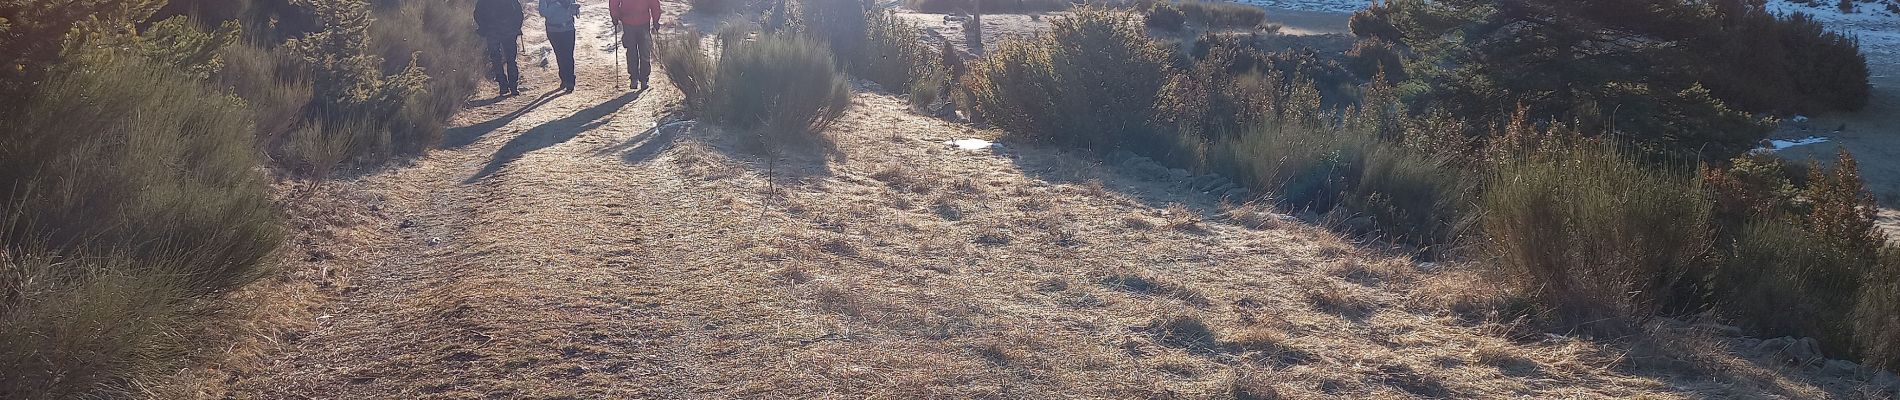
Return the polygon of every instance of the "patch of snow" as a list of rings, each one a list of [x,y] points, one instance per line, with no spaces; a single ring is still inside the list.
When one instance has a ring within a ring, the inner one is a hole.
[[[1822,2],[1820,6],[1809,5],[1787,0],[1771,0],[1766,3],[1766,8],[1771,12],[1784,15],[1800,12],[1808,14],[1832,31],[1842,33],[1859,39],[1863,52],[1872,58],[1876,56],[1891,57],[1900,53],[1900,17],[1893,14],[1882,5],[1874,3],[1864,3],[1857,5],[1855,13],[1842,13],[1832,1]]]
[[[1808,117],[1804,115],[1796,115],[1791,118],[1791,122],[1800,123],[1805,123],[1809,121]]]
[[[993,142],[986,140],[970,138],[972,139],[958,139],[944,142],[944,144],[949,145],[961,150],[982,150],[989,149],[997,145]]]
[[[1818,136],[1810,136],[1805,138],[1788,140],[1778,139],[1770,141],[1771,151],[1779,151],[1794,147],[1828,142],[1829,138]]]
[[[1307,11],[1314,11],[1350,13],[1366,8],[1369,2],[1365,0],[1233,0],[1237,3],[1273,8]]]

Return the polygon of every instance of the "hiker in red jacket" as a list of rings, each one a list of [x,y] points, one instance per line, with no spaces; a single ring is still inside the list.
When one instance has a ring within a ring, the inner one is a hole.
[[[657,32],[662,12],[659,0],[609,0],[610,16],[616,24],[624,29],[621,34],[622,45],[627,51],[626,55],[629,73],[634,90],[646,90],[651,72],[652,44],[652,33]]]

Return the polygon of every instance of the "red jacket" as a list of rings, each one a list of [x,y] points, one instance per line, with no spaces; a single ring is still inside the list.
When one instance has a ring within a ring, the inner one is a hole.
[[[662,13],[662,9],[659,0],[609,0],[609,8],[612,19],[626,26],[641,26],[658,25]]]

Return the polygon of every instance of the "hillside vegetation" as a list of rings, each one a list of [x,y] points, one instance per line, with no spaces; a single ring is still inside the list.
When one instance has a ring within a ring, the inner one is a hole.
[[[322,176],[342,165],[367,166],[430,147],[473,86],[470,52],[445,50],[470,46],[462,4],[438,1],[373,4],[364,1],[304,2],[77,1],[0,3],[0,53],[7,54],[0,83],[0,135],[0,363],[10,367],[0,379],[0,397],[25,399],[145,396],[157,379],[199,357],[217,356],[200,340],[217,322],[223,295],[268,273],[283,235],[271,184],[273,177]]]
[[[1890,366],[1895,342],[1872,325],[1891,326],[1893,319],[1875,315],[1900,299],[1885,287],[1895,261],[1878,256],[1888,244],[1871,223],[1876,208],[1845,152],[1828,168],[1744,154],[1762,139],[1772,111],[1859,107],[1867,95],[1865,67],[1851,40],[1823,30],[1802,16],[1775,17],[1746,2],[1674,3],[1652,12],[1603,2],[1394,2],[1362,11],[1352,22],[1363,43],[1359,56],[1379,59],[1345,108],[1335,108],[1305,65],[1283,67],[1253,42],[1204,35],[1186,52],[1144,34],[1139,22],[1114,11],[1085,10],[1054,23],[1050,35],[998,47],[959,81],[973,119],[995,124],[1018,140],[1084,147],[1105,154],[1128,151],[1185,168],[1221,173],[1291,209],[1316,211],[1353,232],[1409,246],[1430,257],[1472,260],[1492,267],[1495,281],[1511,284],[1487,312],[1502,318],[1528,317],[1550,330],[1616,336],[1655,315],[1714,315],[1770,336],[1816,337],[1829,354]]]
[[[1327,55],[1279,41],[1261,10],[1227,3],[1062,2],[910,0],[909,8],[950,11],[1063,10],[1041,35],[963,50],[877,4],[850,0],[667,3],[696,21],[733,21],[711,32],[682,29],[655,36],[663,90],[621,92],[601,20],[579,23],[583,82],[615,78],[615,88],[492,100],[462,111],[481,83],[469,2],[353,0],[0,1],[0,225],[0,366],[0,398],[255,397],[1007,397],[1038,394],[1128,398],[1895,396],[1900,354],[1900,248],[1874,225],[1876,206],[1846,150],[1827,165],[1794,163],[1754,151],[1781,114],[1863,108],[1872,90],[1857,42],[1800,15],[1772,15],[1756,0],[1387,0],[1353,15],[1351,51]],[[333,300],[272,341],[268,362],[225,370],[211,389],[166,387],[220,356],[227,309],[272,306],[229,303],[281,266],[309,269]],[[1004,146],[958,150],[944,140],[998,138]]]

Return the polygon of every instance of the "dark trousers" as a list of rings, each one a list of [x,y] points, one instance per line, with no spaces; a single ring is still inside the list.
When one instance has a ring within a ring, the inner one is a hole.
[[[652,33],[649,26],[643,25],[624,26],[621,39],[623,46],[626,50],[626,59],[629,76],[635,81],[643,84],[649,82],[651,71],[652,47]]]
[[[574,88],[576,79],[574,55],[576,35],[576,31],[554,32],[550,31],[548,37],[553,49],[557,60],[560,79],[564,88]]]
[[[490,66],[490,73],[501,91],[510,92],[518,89],[519,77],[519,71],[517,59],[518,45],[515,37],[487,37],[487,56]]]

